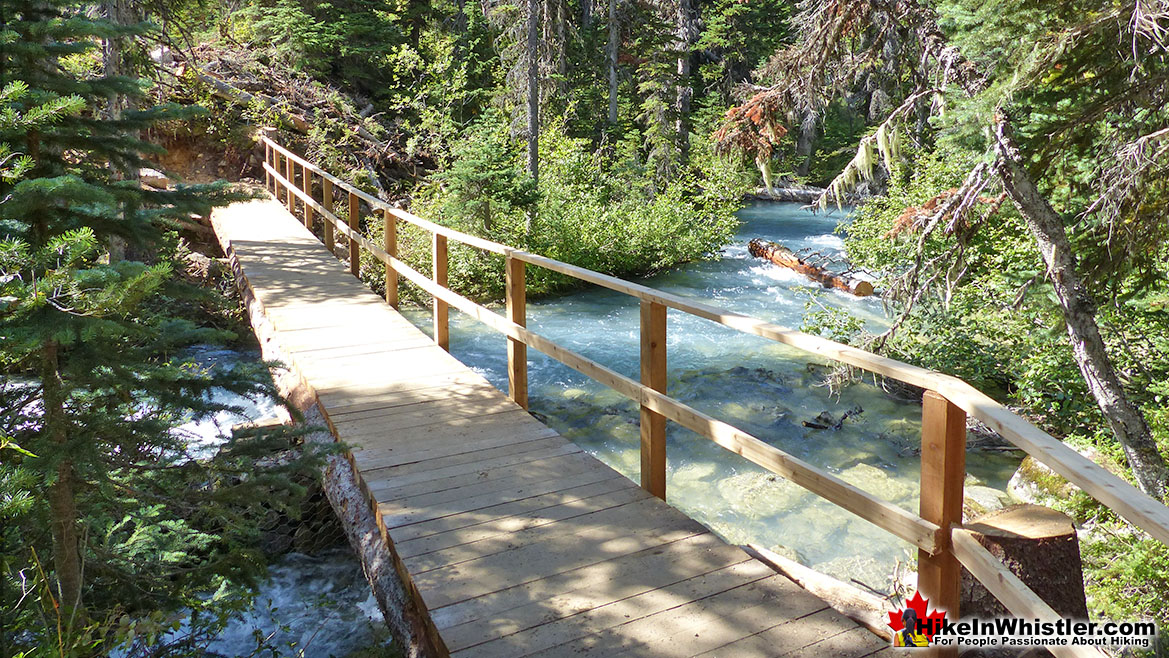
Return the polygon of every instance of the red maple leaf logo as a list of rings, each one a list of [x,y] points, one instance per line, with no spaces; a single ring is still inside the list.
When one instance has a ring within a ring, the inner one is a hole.
[[[913,609],[921,622],[920,627],[922,633],[928,639],[932,641],[936,631],[941,629],[947,613],[936,610],[927,613],[929,601],[921,596],[919,592],[915,592],[914,597],[907,602],[909,608]],[[895,611],[888,612],[889,620],[888,626],[896,633],[904,628],[902,616],[905,606]]]

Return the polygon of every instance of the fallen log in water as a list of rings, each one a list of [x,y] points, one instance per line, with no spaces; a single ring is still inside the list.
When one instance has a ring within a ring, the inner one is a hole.
[[[776,243],[753,238],[749,243],[748,248],[752,256],[767,259],[778,265],[792,269],[827,286],[839,289],[854,295],[863,297],[873,295],[874,289],[871,282],[852,277],[840,275],[804,261],[790,250]]]

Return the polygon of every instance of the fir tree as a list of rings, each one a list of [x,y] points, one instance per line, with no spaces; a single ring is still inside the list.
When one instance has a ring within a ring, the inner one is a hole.
[[[164,192],[142,188],[133,175],[159,148],[138,138],[151,124],[184,119],[196,110],[172,105],[123,110],[114,118],[103,116],[112,97],[144,98],[138,81],[118,76],[85,77],[68,73],[63,58],[88,56],[105,39],[129,36],[144,29],[88,18],[82,6],[66,2],[0,0],[4,25],[0,43],[0,168],[0,362],[6,383],[0,387],[0,433],[21,447],[4,449],[0,477],[3,523],[4,588],[0,593],[0,653],[8,654],[16,634],[80,655],[102,650],[103,634],[86,637],[114,614],[214,606],[198,595],[229,583],[246,583],[264,564],[248,541],[264,509],[250,501],[269,500],[279,509],[289,498],[273,496],[308,458],[256,473],[256,459],[289,444],[287,437],[263,436],[235,440],[201,455],[177,429],[181,423],[228,409],[207,394],[218,386],[248,396],[275,395],[262,367],[213,370],[198,368],[178,356],[188,346],[228,337],[191,320],[207,300],[176,278],[174,221],[229,197],[223,187],[190,186]],[[110,258],[108,244],[123,239],[137,260]]]

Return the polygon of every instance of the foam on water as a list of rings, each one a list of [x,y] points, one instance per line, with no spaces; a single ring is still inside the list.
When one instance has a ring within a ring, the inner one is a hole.
[[[254,607],[229,621],[228,627],[206,647],[212,656],[293,655],[309,658],[340,658],[361,650],[385,645],[387,638],[384,623],[359,562],[349,548],[338,548],[313,556],[290,552],[271,564],[268,578],[260,584]],[[227,439],[233,425],[270,418],[275,415],[276,405],[270,400],[255,401],[220,389],[210,393],[212,401],[237,406],[242,413],[220,412],[209,418],[188,422],[176,430],[191,443],[196,455],[213,451]],[[259,353],[200,345],[185,356],[205,368],[228,368],[240,362],[260,361]],[[178,639],[189,631],[185,624],[173,637]],[[257,637],[264,638],[266,649],[258,652]]]

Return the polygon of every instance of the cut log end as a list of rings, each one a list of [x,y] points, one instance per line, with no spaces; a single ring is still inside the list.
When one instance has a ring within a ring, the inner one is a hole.
[[[826,286],[841,290],[859,297],[871,296],[875,291],[871,282],[856,278],[834,273],[824,268],[805,262],[789,249],[776,243],[753,238],[748,245],[748,251],[754,257],[766,259],[777,265],[791,269],[812,279]]]
[[[1082,620],[1088,616],[1078,539],[1073,522],[1063,513],[1037,505],[1023,504],[996,511],[975,520],[966,526],[983,546],[999,559],[1059,615]],[[994,617],[1007,614],[1006,609],[968,572],[963,569],[963,593],[960,609],[964,616]]]

